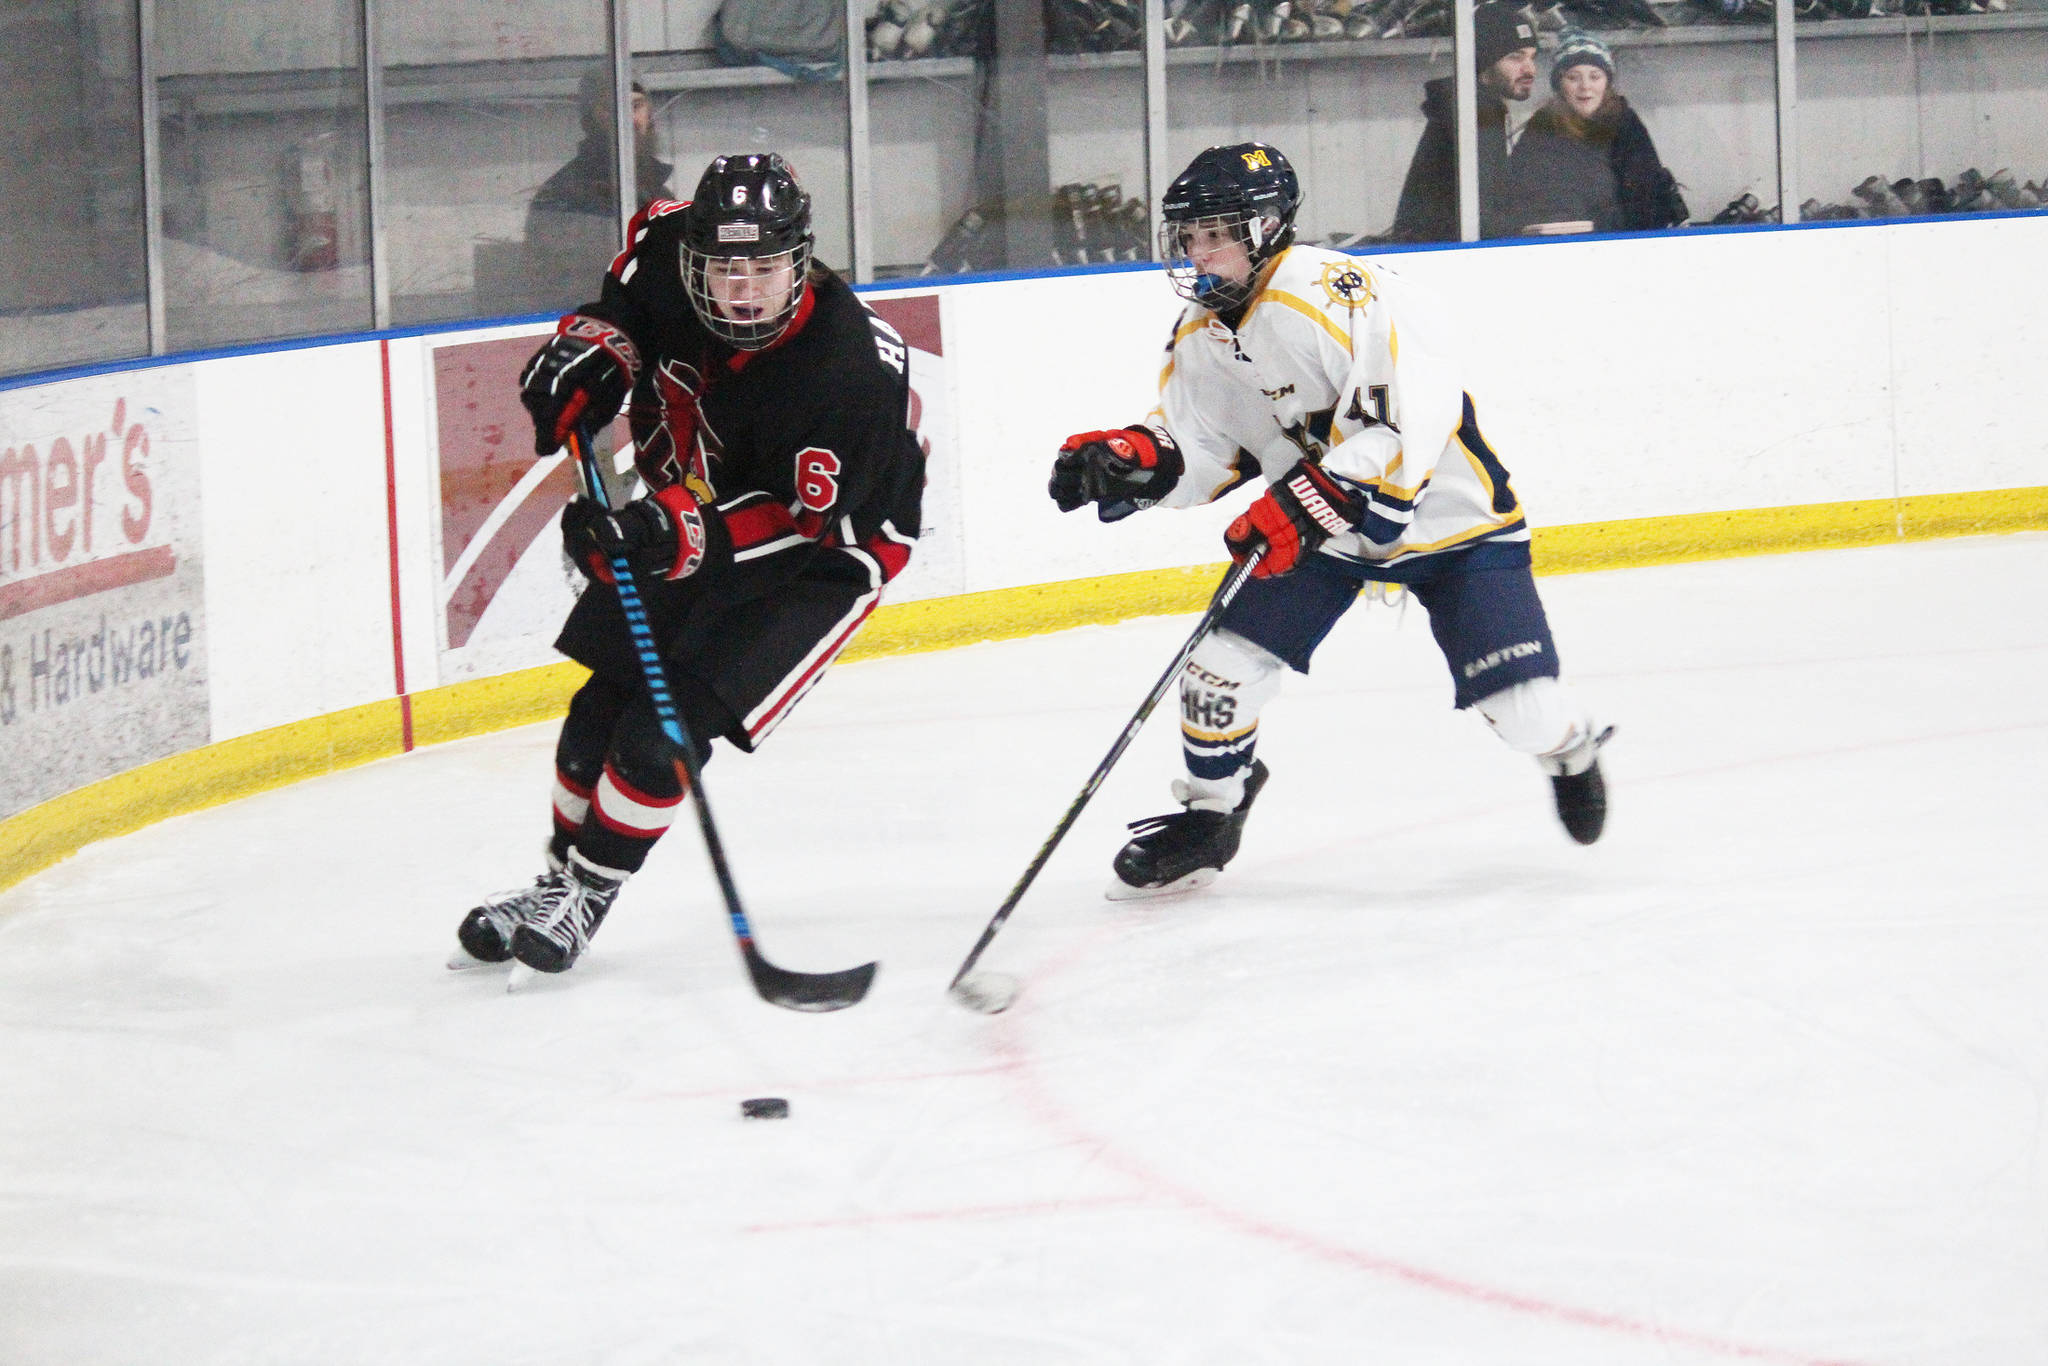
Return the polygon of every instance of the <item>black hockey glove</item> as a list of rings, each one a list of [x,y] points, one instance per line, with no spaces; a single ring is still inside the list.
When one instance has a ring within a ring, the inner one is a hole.
[[[1286,574],[1333,536],[1354,530],[1366,511],[1363,503],[1314,462],[1306,458],[1295,464],[1227,528],[1225,541],[1233,560],[1242,563],[1254,551],[1263,549],[1266,553],[1252,571],[1254,579]]]
[[[617,414],[640,371],[640,360],[636,347],[623,331],[603,320],[579,313],[562,317],[556,333],[532,356],[520,378],[521,400],[535,421],[535,454],[545,457],[562,448],[578,422],[594,429],[608,424]]]
[[[578,496],[566,505],[561,521],[565,549],[573,561],[593,580],[614,582],[611,559],[623,555],[635,573],[679,580],[703,569],[707,563],[722,557],[727,540],[716,510],[705,510],[684,486],[672,485],[609,512],[590,500]]]
[[[1170,437],[1157,428],[1139,427],[1081,433],[1068,437],[1056,458],[1048,492],[1062,512],[1070,512],[1088,503],[1096,503],[1100,521],[1113,522],[1155,504],[1173,488],[1185,468],[1182,455]]]

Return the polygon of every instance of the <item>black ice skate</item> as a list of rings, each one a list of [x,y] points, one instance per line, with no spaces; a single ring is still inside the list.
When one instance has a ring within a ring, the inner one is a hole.
[[[1613,736],[1614,728],[1610,725],[1598,733],[1589,744],[1591,755],[1585,767],[1576,773],[1568,771],[1584,756],[1584,750],[1562,760],[1541,760],[1549,774],[1557,813],[1568,834],[1579,844],[1590,845],[1597,841],[1603,832],[1606,813],[1606,798],[1604,782],[1598,760],[1598,750]]]
[[[622,886],[625,878],[610,876],[587,863],[572,851],[566,869],[547,880],[550,884],[542,906],[517,925],[512,940],[512,953],[520,964],[537,972],[557,974],[573,966],[602,922]]]
[[[1207,887],[1238,851],[1243,828],[1252,805],[1269,776],[1265,763],[1255,760],[1246,778],[1243,799],[1233,811],[1221,812],[1193,808],[1131,823],[1134,838],[1112,860],[1115,879],[1105,893],[1109,900],[1125,900],[1154,897]],[[1176,796],[1187,801],[1185,784],[1175,782]]]
[[[517,926],[540,910],[552,888],[558,886],[562,876],[559,862],[549,853],[549,870],[526,887],[493,895],[466,914],[458,927],[459,951],[449,960],[448,967],[458,969],[509,962],[513,955],[512,942]]]

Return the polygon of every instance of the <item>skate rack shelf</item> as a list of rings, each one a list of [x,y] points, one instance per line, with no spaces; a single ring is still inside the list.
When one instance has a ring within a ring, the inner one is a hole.
[[[361,75],[350,67],[277,72],[170,75],[159,81],[159,109],[165,117],[259,114],[335,107],[335,94],[354,94]],[[386,103],[397,105],[487,101],[522,102],[573,99],[591,57],[555,57],[520,62],[521,74],[508,75],[502,62],[388,65],[384,76]],[[1395,58],[1449,59],[1449,36],[1170,47],[1165,54],[1168,68]],[[1957,36],[2048,29],[2048,9],[1966,15],[1891,16],[1799,22],[1798,41]],[[640,80],[650,91],[668,93],[806,85],[767,66],[714,66],[706,53],[687,50],[638,51],[634,57]],[[1610,46],[1648,48],[1771,43],[1770,25],[1704,23],[1666,28],[1600,31],[1597,36]],[[972,77],[976,63],[969,56],[871,61],[866,68],[871,83],[915,80],[948,81]],[[1057,72],[1142,70],[1143,52],[1133,51],[1049,55],[1048,68]],[[839,80],[813,83],[828,88]]]

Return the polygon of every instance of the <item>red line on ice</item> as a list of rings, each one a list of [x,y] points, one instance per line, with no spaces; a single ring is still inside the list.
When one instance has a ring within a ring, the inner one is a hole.
[[[1498,1288],[1356,1248],[1232,1208],[1165,1175],[1091,1131],[1059,1104],[1032,1066],[1032,1056],[1022,1028],[1030,1013],[1029,1007],[1007,1013],[989,1041],[1020,1093],[1042,1123],[1063,1141],[1089,1147],[1096,1160],[1127,1176],[1152,1197],[1210,1218],[1241,1233],[1285,1246],[1303,1255],[1489,1307],[1622,1336],[1701,1349],[1737,1359],[1775,1363],[1779,1366],[1861,1366],[1848,1360],[1744,1343]],[[1040,982],[1069,969],[1111,937],[1107,930],[1092,936],[1036,974]]]
[[[923,1223],[1077,1212],[1084,1213],[1106,1208],[1126,1208],[1151,1204],[1151,1200],[1125,1196],[1027,1202],[921,1211],[895,1211],[839,1217],[746,1225],[742,1231],[750,1233],[766,1233],[844,1228],[858,1228],[897,1223]]]
[[[666,1090],[650,1093],[643,1098],[651,1100],[681,1100],[731,1097],[744,1092],[745,1085],[777,1094],[853,1089],[875,1086],[953,1079],[978,1076],[1000,1076],[1012,1070],[1009,1064],[995,1064],[990,1066],[911,1073],[819,1078],[796,1081],[736,1083],[719,1087],[688,1090]]]

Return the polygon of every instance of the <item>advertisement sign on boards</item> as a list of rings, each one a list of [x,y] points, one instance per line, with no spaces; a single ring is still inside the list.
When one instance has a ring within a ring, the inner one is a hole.
[[[531,422],[518,399],[518,375],[550,329],[538,328],[530,333],[479,340],[448,339],[430,348],[429,363],[439,487],[440,677],[446,683],[559,661],[551,645],[584,581],[561,552],[556,526],[562,507],[576,493],[575,472],[564,456],[534,457]],[[909,568],[887,596],[892,601],[959,591],[960,563],[950,390],[943,347],[940,295],[927,292],[869,301],[870,307],[901,334],[909,351],[912,423],[928,455],[925,531]],[[606,435],[622,452],[628,438],[623,420]]]
[[[0,817],[148,761],[208,743],[209,725],[198,454],[191,368],[173,366],[72,380],[0,394],[0,751]]]

